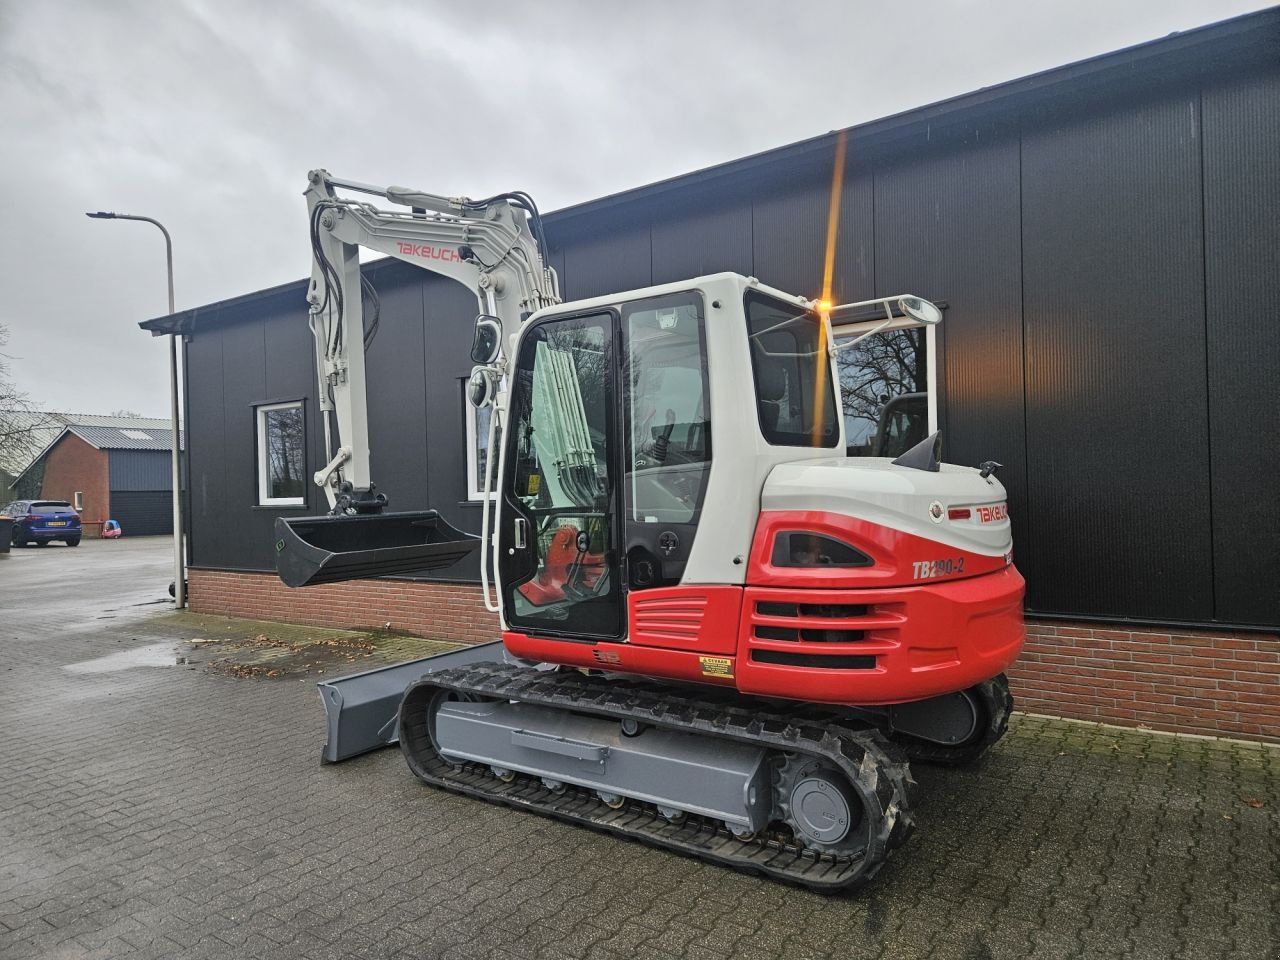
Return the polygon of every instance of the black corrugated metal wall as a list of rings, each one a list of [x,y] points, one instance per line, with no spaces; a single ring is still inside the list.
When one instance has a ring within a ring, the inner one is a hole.
[[[109,489],[113,491],[172,490],[172,467],[171,450],[108,450]]]
[[[112,518],[120,522],[124,536],[172,535],[173,529],[172,496],[172,465],[170,451],[125,449],[108,451],[110,509]]]
[[[1099,109],[1074,106],[1026,114],[1017,125],[966,130],[895,154],[863,156],[852,142],[843,191],[836,287],[843,300],[907,290],[949,302],[940,340],[941,418],[948,458],[959,463],[1000,459],[1015,521],[1016,556],[1029,581],[1028,608],[1035,612],[1103,618],[1280,625],[1280,453],[1268,438],[1280,434],[1280,236],[1274,211],[1280,208],[1280,80],[1274,73],[1201,92],[1198,84]],[[705,187],[625,212],[599,237],[552,227],[562,249],[564,290],[571,299],[730,268],[807,296],[819,293],[829,180],[816,171],[788,186],[759,175],[744,196]]]
[[[172,499],[169,490],[151,491],[112,491],[110,495],[110,507],[112,516],[121,526],[122,535],[129,537],[171,535],[173,531]]]
[[[941,409],[948,459],[963,463],[999,459],[1015,519],[1016,557],[1028,579],[1030,611],[1071,616],[1280,625],[1280,405],[1276,387],[1280,369],[1280,72],[1212,84],[1166,84],[1156,93],[1006,116],[998,126],[932,127],[887,146],[850,141],[836,263],[836,295],[843,299],[909,291],[950,303],[940,335]],[[832,160],[830,154],[646,195],[600,210],[547,218],[565,297],[582,298],[723,270],[738,270],[799,294],[819,293]],[[238,569],[271,569],[271,509],[255,507],[253,405],[306,397],[311,464],[323,462],[301,285],[208,319],[187,347],[195,564]],[[465,529],[478,529],[478,508],[467,502],[462,388],[474,301],[466,290],[398,263],[366,268],[382,296],[382,321],[369,357],[374,471],[399,510],[431,505]],[[473,567],[452,571],[452,578],[474,579]],[[314,490],[306,510],[322,508]]]

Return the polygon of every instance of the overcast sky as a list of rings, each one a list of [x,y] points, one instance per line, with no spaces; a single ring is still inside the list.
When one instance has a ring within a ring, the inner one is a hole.
[[[137,330],[136,322],[166,313],[163,240],[149,224],[87,220],[84,211],[106,209],[160,218],[173,234],[178,310],[307,276],[310,269],[303,192],[307,170],[320,165],[346,178],[478,196],[514,188],[527,190],[548,211],[1270,5],[1242,0],[919,0],[558,2],[339,0],[134,0],[0,0],[0,322],[9,326],[11,362],[20,387],[46,409],[99,413],[127,407],[147,415],[167,416],[167,370],[163,343]]]

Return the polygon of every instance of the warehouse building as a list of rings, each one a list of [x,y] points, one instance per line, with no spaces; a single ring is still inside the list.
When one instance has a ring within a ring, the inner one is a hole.
[[[1016,562],[1028,580],[1029,644],[1012,677],[1022,709],[1129,724],[1280,740],[1280,445],[1280,269],[1280,11],[1270,10],[1162,39],[848,129],[833,294],[840,302],[908,291],[946,304],[945,321],[929,336],[908,337],[900,384],[845,390],[845,415],[855,442],[874,446],[877,416],[902,395],[926,393],[952,463],[1000,462],[1013,516]],[[324,497],[306,478],[324,462],[303,280],[142,324],[155,333],[183,332],[190,473],[191,604],[195,610],[339,625],[384,625],[444,639],[491,640],[496,621],[483,611],[475,563],[425,577],[285,590],[271,572],[274,517],[324,512]],[[731,269],[805,296],[820,292],[836,133],[558,211],[545,221],[565,299],[577,299]],[[465,288],[398,261],[384,259],[363,268],[382,301],[379,332],[368,353],[373,475],[396,509],[436,508],[460,528],[478,533],[480,460],[486,426],[463,401],[474,298]]]
[[[81,515],[85,537],[99,537],[105,520],[115,519],[126,536],[171,535],[173,531],[172,492],[172,435],[170,421],[152,418],[66,414],[44,414],[42,429],[52,434],[46,446],[11,483],[7,499],[61,500],[72,504]]]

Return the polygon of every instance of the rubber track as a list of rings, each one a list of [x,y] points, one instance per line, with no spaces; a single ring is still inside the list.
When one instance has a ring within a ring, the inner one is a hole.
[[[850,888],[873,879],[892,850],[904,844],[913,828],[908,792],[913,784],[904,756],[877,731],[808,720],[804,713],[782,714],[773,707],[710,688],[693,696],[673,696],[673,686],[643,679],[606,678],[567,671],[544,672],[505,664],[485,663],[433,673],[407,688],[400,714],[401,747],[415,775],[430,785],[621,835],[723,865],[828,892]],[[440,689],[477,697],[511,700],[622,720],[630,717],[648,725],[821,758],[845,774],[864,799],[864,813],[873,818],[866,848],[858,854],[840,857],[808,851],[791,840],[772,835],[756,840],[736,840],[719,821],[690,815],[680,826],[667,822],[651,805],[630,801],[616,811],[585,789],[570,787],[558,793],[545,789],[539,780],[523,775],[506,784],[480,764],[452,765],[436,753],[428,731],[427,709]]]
[[[1007,730],[1013,703],[1007,677],[1002,674],[973,688],[985,711],[979,733],[968,741],[953,745],[936,744],[904,735],[889,735],[891,740],[903,750],[910,761],[944,766],[957,767],[975,762],[1003,737]]]

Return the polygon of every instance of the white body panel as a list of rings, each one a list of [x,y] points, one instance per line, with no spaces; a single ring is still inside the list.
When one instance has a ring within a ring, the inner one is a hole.
[[[1010,521],[1005,511],[999,520],[983,523],[976,514],[965,520],[950,520],[945,513],[949,508],[987,506],[1005,503],[1006,491],[994,477],[982,478],[975,469],[943,463],[937,473],[895,466],[886,458],[825,458],[777,465],[764,483],[760,507],[766,511],[825,511],[857,518],[974,553],[1000,557],[1011,549]],[[935,520],[929,511],[933,503],[941,504],[942,516]]]

